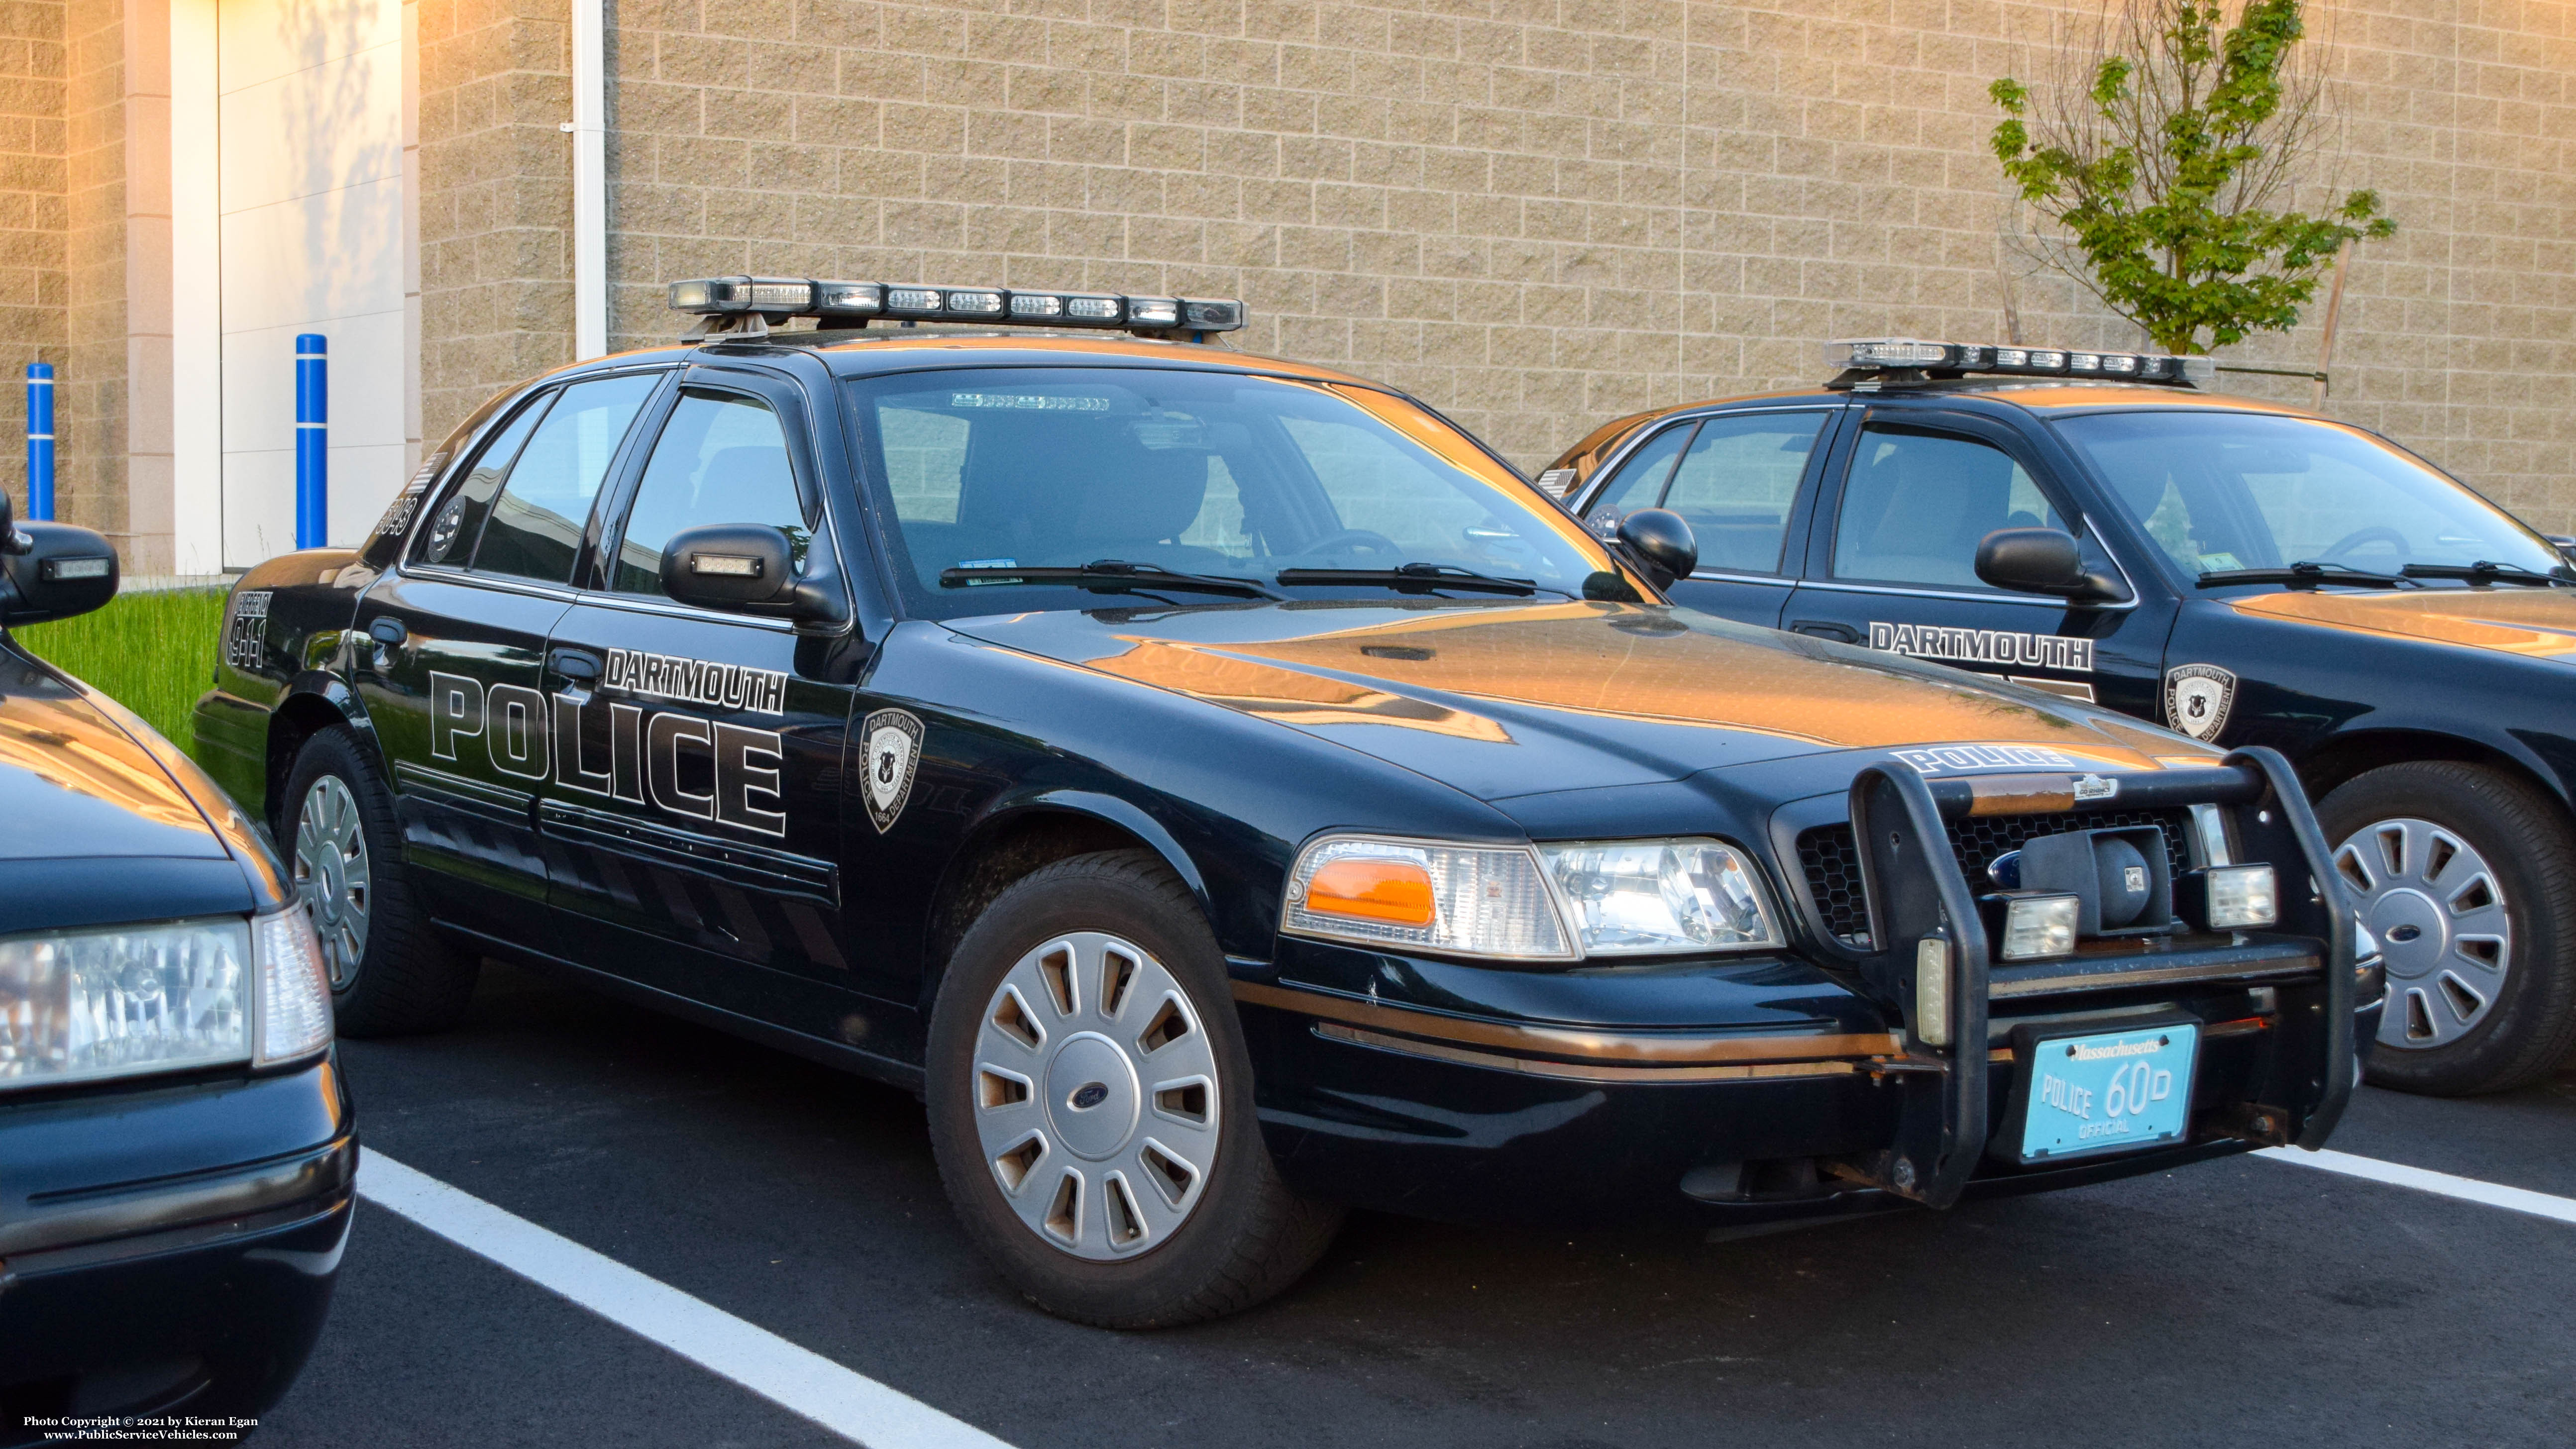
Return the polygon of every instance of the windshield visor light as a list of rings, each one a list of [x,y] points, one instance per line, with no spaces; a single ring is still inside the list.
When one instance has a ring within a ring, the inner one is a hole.
[[[0,1089],[51,1085],[244,1061],[252,1055],[252,992],[250,924],[238,916],[147,926],[26,935],[0,940]]]
[[[258,966],[260,1015],[258,1063],[268,1065],[308,1056],[330,1045],[333,1033],[333,1011],[328,980],[319,945],[306,910],[300,904],[256,918],[253,923],[254,951]]]
[[[1470,846],[1382,838],[1340,837],[1316,842],[1305,849],[1291,874],[1281,928],[1290,933],[1450,954],[1522,960],[1567,960],[1575,956],[1530,848]]]
[[[1751,863],[1735,848],[1710,839],[1675,839],[1623,842],[1544,844],[1538,850],[1586,957],[1776,948],[1782,941],[1764,905]]]
[[[1998,937],[2000,958],[2007,961],[2039,960],[2070,955],[2074,952],[2081,915],[2081,899],[2073,894],[2007,896],[2002,927]]]
[[[2186,874],[2178,889],[2178,903],[2186,920],[2196,919],[2209,930],[2233,930],[2271,926],[2278,923],[2277,875],[2270,864],[2249,864],[2206,868]]]

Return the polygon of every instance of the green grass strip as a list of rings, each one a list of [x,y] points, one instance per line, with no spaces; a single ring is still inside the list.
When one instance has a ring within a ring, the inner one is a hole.
[[[194,750],[190,717],[196,700],[209,688],[227,595],[220,589],[185,589],[122,594],[98,611],[66,620],[22,627],[12,631],[25,647],[125,705],[182,748]]]

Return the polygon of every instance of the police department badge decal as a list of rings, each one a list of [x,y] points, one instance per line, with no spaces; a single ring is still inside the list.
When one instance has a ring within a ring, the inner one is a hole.
[[[891,830],[905,807],[915,776],[924,728],[919,718],[898,708],[874,712],[864,720],[861,732],[864,743],[863,790],[870,818],[880,835]]]
[[[2221,667],[2204,664],[2187,664],[2173,667],[2166,676],[2165,709],[2169,726],[2198,740],[2209,741],[2216,739],[2227,721],[2237,683],[2236,675]]]

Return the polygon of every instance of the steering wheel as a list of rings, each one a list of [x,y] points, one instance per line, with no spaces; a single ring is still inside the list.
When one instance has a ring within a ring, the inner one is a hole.
[[[2411,546],[2406,536],[2395,528],[2384,525],[2371,525],[2349,533],[2322,552],[2319,561],[2334,561],[2370,542],[2383,540],[2393,545],[2399,558],[2411,558]]]
[[[1330,552],[1348,552],[1362,556],[1383,555],[1389,564],[1399,561],[1404,550],[1392,540],[1372,530],[1353,528],[1345,528],[1310,542],[1298,551],[1302,554],[1318,554]]]

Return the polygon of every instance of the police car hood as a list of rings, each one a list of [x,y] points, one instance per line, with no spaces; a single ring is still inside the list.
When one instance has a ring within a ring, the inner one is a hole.
[[[0,823],[0,861],[100,857],[168,857],[225,859],[228,851],[192,798],[148,751],[83,694],[0,648]]]
[[[2290,590],[2235,599],[2230,604],[2241,613],[2342,629],[2401,636],[2508,655],[2576,663],[2576,592],[2549,587],[2447,588],[2361,593]]]
[[[1957,746],[1989,764],[2113,770],[2158,768],[2158,756],[2200,756],[2204,747],[2098,709],[2030,691],[1990,686],[1955,670],[1686,611],[1595,602],[1476,604],[1337,601],[1038,613],[957,620],[948,626],[971,637],[1241,712],[1359,750],[1491,801],[1536,793],[1681,779],[1702,771],[1835,750]]]

